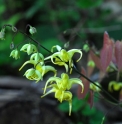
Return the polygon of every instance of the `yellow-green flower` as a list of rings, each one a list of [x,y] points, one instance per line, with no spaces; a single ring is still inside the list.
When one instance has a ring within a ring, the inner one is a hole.
[[[111,81],[111,82],[109,83],[108,90],[112,92],[113,90],[117,91],[121,90],[122,86],[122,82]]]
[[[100,91],[100,88],[98,86],[100,86],[100,84],[98,82],[95,82],[96,85],[93,84],[93,83],[90,83],[90,89],[93,90],[94,92],[99,92]],[[97,85],[97,86],[96,85]]]
[[[72,93],[69,91],[67,90],[70,90],[72,86],[72,85],[76,83],[81,85],[82,89],[81,93],[82,91],[83,93],[84,87],[81,80],[77,78],[73,78],[69,79],[69,77],[66,73],[62,73],[61,76],[61,78],[57,77],[50,77],[47,81],[44,88],[44,95],[41,97],[43,97],[49,94],[54,92],[55,94],[55,98],[59,100],[61,102],[65,100],[69,102],[69,115],[71,115],[72,103]],[[50,90],[46,93],[45,93],[47,88],[51,88],[51,90]],[[50,83],[52,84],[48,85],[50,81]]]
[[[67,73],[68,71],[68,65],[64,62],[59,59],[60,58],[55,58],[55,63],[60,66],[64,66],[66,70]]]
[[[28,56],[29,55],[33,53],[37,52],[37,49],[35,45],[30,43],[28,44],[23,45],[23,46],[20,50],[20,51],[27,52]]]
[[[61,89],[60,88],[57,84],[53,84],[47,87],[49,88],[53,88],[47,92],[47,93],[42,96],[41,97],[41,98],[49,94],[54,92],[55,94],[55,98],[59,100],[60,102],[64,101],[64,100],[69,102],[69,117],[71,115],[72,103],[72,93],[69,91],[65,91]]]
[[[37,83],[39,80],[42,80],[42,74],[37,70],[33,68],[32,68],[30,69],[29,69],[25,72],[24,77],[25,75],[27,79],[32,80],[36,80]]]
[[[53,49],[56,48],[58,50],[56,51],[61,51],[62,48],[60,47],[62,46],[56,45],[51,48],[51,52],[53,52]]]
[[[44,62],[37,63],[37,62],[33,60],[28,60],[30,61],[27,61],[20,67],[19,72],[25,65],[29,64],[33,64],[35,69],[39,71],[41,75],[41,77],[39,79],[42,80],[44,75],[45,74],[50,71],[53,71],[54,72],[54,76],[56,76],[57,72],[54,67],[50,66],[47,66],[46,64],[46,66],[42,63]],[[36,81],[38,82],[40,80]],[[28,77],[28,79],[29,79],[29,78]]]
[[[40,53],[37,52],[37,53],[32,54],[30,58],[30,60],[33,60],[38,63],[41,62],[45,63],[44,62],[44,56]]]
[[[61,78],[57,77],[50,77],[47,81],[45,85],[44,92],[45,94],[47,86],[49,82],[55,82],[59,88],[59,89],[63,90],[67,90],[71,89],[72,85],[76,83],[77,84],[81,85],[82,89],[82,93],[84,89],[84,88],[83,84],[81,80],[77,78],[73,78],[69,79],[69,77],[66,73],[62,73],[61,76]]]
[[[12,57],[16,59],[16,60],[20,58],[20,55],[18,50],[16,49],[12,50],[12,52],[10,53],[10,57]]]
[[[71,73],[73,65],[73,61],[72,58],[75,53],[80,53],[80,56],[78,60],[77,61],[77,62],[81,59],[82,55],[82,51],[78,49],[72,49],[68,51],[64,50],[66,49],[61,49],[61,47],[57,45],[52,47],[52,52],[54,47],[55,48],[56,47],[58,51],[59,52],[57,52],[50,56],[46,58],[45,59],[45,60],[50,59],[51,59],[51,61],[55,64],[62,66],[65,66],[66,72],[68,72],[68,68],[67,68],[69,65],[70,70],[70,74]],[[68,62],[70,64],[67,65]]]
[[[47,65],[46,66],[44,65],[38,64],[35,66],[36,70],[40,71],[40,72],[42,75],[43,77],[47,72],[52,71],[54,74],[54,78],[56,76],[57,72],[57,71],[54,67]]]

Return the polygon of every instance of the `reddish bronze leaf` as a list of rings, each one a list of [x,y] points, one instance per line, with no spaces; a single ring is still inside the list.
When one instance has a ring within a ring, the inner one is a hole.
[[[88,100],[88,103],[90,106],[91,109],[93,107],[93,103],[94,93],[91,89],[89,93],[90,93]]]
[[[105,47],[107,45],[111,44],[111,42],[108,34],[106,30],[104,33],[103,42],[103,47]]]
[[[112,61],[113,47],[111,45],[107,45],[103,47],[100,53],[100,58],[101,62],[100,60],[102,69],[105,73],[107,67],[108,67],[111,61]]]
[[[95,64],[98,69],[102,70],[101,66],[100,59],[97,55],[96,56],[92,50],[90,52],[91,57]]]
[[[121,103],[122,101],[122,89],[120,92],[120,96],[119,99]]]
[[[102,70],[103,71],[104,71],[105,73],[106,69],[112,60],[113,48],[113,42],[109,37],[108,33],[106,32],[105,31],[104,36],[103,41],[104,39],[103,43],[103,47],[100,53],[100,59]]]
[[[79,78],[81,79],[84,86],[84,90],[83,93],[81,93],[82,89],[81,85],[78,85],[77,95],[79,99],[83,99],[85,97],[89,90],[89,87],[90,83],[83,77]],[[86,72],[84,68],[82,66],[81,71],[81,73],[86,76]]]
[[[116,63],[118,67],[118,70],[121,71],[122,69],[122,42],[118,41],[115,43],[115,53]]]

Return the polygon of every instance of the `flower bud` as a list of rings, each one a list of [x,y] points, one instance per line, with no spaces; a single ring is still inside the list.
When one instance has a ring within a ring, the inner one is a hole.
[[[87,64],[87,66],[91,67],[95,67],[95,65],[94,61],[90,60]]]
[[[31,35],[32,33],[32,35],[37,32],[36,28],[31,26],[30,27],[29,31]]]
[[[90,49],[88,45],[89,44],[84,44],[83,46],[83,50],[86,52],[88,52]]]
[[[68,48],[70,44],[70,42],[68,42],[64,44],[64,48]]]

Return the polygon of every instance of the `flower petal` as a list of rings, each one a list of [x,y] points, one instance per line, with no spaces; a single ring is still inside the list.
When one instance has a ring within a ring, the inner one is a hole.
[[[27,50],[27,48],[29,44],[25,44],[25,46],[24,44],[20,50],[21,51],[22,51],[26,52]]]
[[[69,101],[69,116],[71,116],[72,105],[72,101]]]
[[[61,66],[65,66],[66,72],[68,72],[68,65],[64,62],[57,58],[56,57],[54,64]]]
[[[12,50],[12,52],[10,53],[10,57],[12,57],[16,59],[16,61],[19,57],[20,59],[19,51],[16,49]]]
[[[53,81],[57,83],[61,81],[61,79],[57,77],[52,77],[48,79],[46,83],[44,88],[44,92],[42,93],[45,93],[47,88],[48,83]]]
[[[42,66],[42,71],[43,69],[42,75],[46,74],[47,72],[52,71],[54,72],[54,76],[56,76],[57,72],[55,68],[51,66]]]
[[[51,93],[55,92],[54,89],[49,90],[46,94],[45,94],[40,97],[42,98]]]
[[[57,50],[60,51],[61,51],[62,48],[58,45],[54,46],[53,46],[51,50],[52,53],[54,51],[52,50],[56,47]]]
[[[35,60],[37,63],[42,61],[43,63],[44,59],[44,56],[40,53],[35,53],[31,55],[30,60]]]
[[[79,58],[77,61],[78,62],[82,57],[82,51],[78,49],[72,49],[68,51],[68,53],[70,57],[70,59],[73,57],[74,53],[80,53],[80,57]]]
[[[35,64],[35,61],[31,60],[27,61],[20,67],[19,71],[27,64]]]
[[[71,88],[74,83],[76,83],[80,85],[81,85],[82,88],[81,93],[84,91],[84,86],[81,80],[77,78],[72,78],[68,80],[70,81],[68,82],[70,82],[67,87],[68,90]]]

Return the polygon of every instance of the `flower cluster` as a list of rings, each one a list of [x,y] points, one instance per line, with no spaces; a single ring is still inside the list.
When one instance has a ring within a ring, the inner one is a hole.
[[[80,57],[77,61],[77,62],[81,59],[82,55],[82,54],[81,50],[77,49],[72,49],[68,51],[66,51],[66,50],[61,48],[61,47],[57,45],[53,47],[52,48],[51,52],[53,52],[53,48],[56,47],[56,49],[59,51],[50,56],[46,58],[45,59],[45,60],[50,59],[51,59],[52,63],[56,64],[60,66],[65,66],[66,71],[67,73],[69,68],[70,70],[70,74],[72,72],[73,62],[72,58],[75,52],[76,53],[80,53]],[[69,63],[68,65],[66,64]]]
[[[57,77],[52,77],[48,79],[45,85],[44,91],[44,95],[41,97],[43,97],[49,94],[50,93],[54,92],[55,94],[55,98],[56,98],[61,102],[65,100],[69,102],[69,115],[71,115],[72,101],[72,93],[69,91],[74,83],[80,84],[82,88],[82,93],[84,88],[84,87],[81,80],[77,78],[71,78],[70,80],[68,74],[64,73],[62,73],[61,76],[61,78]],[[51,90],[50,90],[46,93],[45,93],[47,88],[51,88]],[[56,82],[52,84],[51,84],[48,86],[49,81],[50,82]]]
[[[19,70],[19,71],[27,64],[33,64],[33,68],[29,69],[25,72],[24,77],[25,75],[27,79],[32,80],[36,80],[36,82],[37,82],[43,79],[43,77],[48,71],[52,71],[54,72],[54,76],[56,76],[56,72],[57,72],[55,68],[49,65],[45,65],[44,62],[44,57],[41,53],[37,52],[37,49],[35,45],[31,44],[26,44],[19,50],[22,51],[27,52],[28,55],[32,54],[30,58],[30,60],[26,61],[21,67]]]
[[[23,45],[20,51],[26,52],[30,57],[30,59],[23,64],[20,68],[19,70],[20,72],[23,68],[25,66],[28,64],[32,64],[32,68],[29,68],[24,74],[25,77],[30,80],[34,80],[37,82],[42,81],[43,79],[43,77],[47,72],[52,71],[54,74],[54,76],[49,78],[46,83],[44,89],[43,95],[40,97],[43,97],[51,93],[54,93],[54,97],[60,102],[67,101],[69,102],[69,115],[71,115],[72,105],[72,94],[70,90],[72,88],[73,84],[78,84],[82,87],[82,91],[80,92],[83,92],[84,88],[84,86],[80,78],[69,78],[68,72],[69,73],[70,71],[70,75],[72,73],[73,63],[72,57],[73,57],[75,53],[79,53],[80,55],[79,60],[78,58],[77,62],[81,59],[82,55],[82,51],[79,49],[72,49],[68,51],[67,51],[59,46],[57,45],[52,47],[51,52],[53,54],[45,58],[42,53],[40,53],[35,45],[31,43],[29,43],[24,45]],[[67,71],[61,74],[61,78],[59,77],[57,77],[57,71],[53,66],[47,65],[46,66],[45,61],[49,60],[50,59],[52,63],[60,66],[64,66],[66,70]],[[10,53],[10,57],[12,57],[16,59],[19,59],[20,57],[20,53],[17,47]],[[34,28],[35,27],[30,27],[30,30],[29,30],[31,34],[35,33],[36,31]],[[54,50],[55,47],[58,51],[59,52],[53,52]],[[50,89],[47,93],[46,90],[50,88]],[[34,31],[32,30],[34,29]]]

